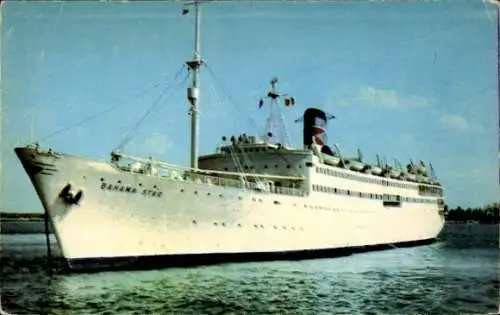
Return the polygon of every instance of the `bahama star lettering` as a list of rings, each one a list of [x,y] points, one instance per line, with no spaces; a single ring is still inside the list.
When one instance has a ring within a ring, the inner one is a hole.
[[[129,186],[123,185],[117,185],[109,184],[104,182],[100,184],[101,191],[102,190],[116,191],[119,192],[131,193],[133,194],[137,192],[137,188]],[[143,196],[152,197],[160,197],[162,196],[162,192],[160,191],[149,189],[145,189],[141,192]]]

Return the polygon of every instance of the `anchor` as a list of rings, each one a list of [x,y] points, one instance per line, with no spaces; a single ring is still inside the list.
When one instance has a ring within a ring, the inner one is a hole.
[[[68,183],[61,191],[59,195],[59,197],[63,199],[66,203],[72,205],[79,204],[80,201],[83,195],[83,190],[79,190],[75,195],[71,190],[71,184]]]

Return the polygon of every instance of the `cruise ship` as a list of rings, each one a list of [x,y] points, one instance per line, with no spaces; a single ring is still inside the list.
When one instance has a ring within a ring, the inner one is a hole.
[[[14,149],[39,197],[68,267],[73,270],[133,268],[201,264],[224,261],[242,261],[309,258],[352,254],[359,251],[430,243],[436,239],[444,224],[444,207],[443,190],[430,165],[410,162],[405,168],[379,161],[371,164],[364,161],[361,151],[356,158],[344,156],[337,146],[328,146],[327,127],[331,115],[318,108],[305,108],[298,121],[303,123],[303,148],[293,148],[271,128],[276,115],[271,114],[268,130],[260,137],[237,133],[224,139],[211,154],[198,155],[199,70],[203,62],[199,53],[200,0],[189,4],[195,15],[195,52],[193,58],[186,62],[192,80],[187,90],[191,121],[190,166],[182,166],[152,159],[133,156],[114,149],[108,161],[76,156],[31,144]],[[276,109],[295,105],[295,98],[278,93],[277,78],[272,78],[270,90],[260,104],[268,103]]]

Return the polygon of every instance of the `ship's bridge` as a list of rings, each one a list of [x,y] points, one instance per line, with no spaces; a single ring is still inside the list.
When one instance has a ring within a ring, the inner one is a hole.
[[[311,162],[312,154],[310,150],[299,149],[295,149],[276,144],[250,136],[242,134],[237,136],[233,136],[228,140],[223,136],[223,143],[219,145],[215,153],[198,157],[199,168],[204,169],[231,172],[253,173],[265,175],[272,175],[296,177],[305,177],[307,174],[307,165]]]

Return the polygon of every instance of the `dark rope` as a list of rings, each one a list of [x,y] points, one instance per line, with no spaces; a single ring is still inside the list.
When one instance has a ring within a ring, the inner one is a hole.
[[[203,63],[207,69],[209,73],[215,82],[219,85],[221,90],[226,97],[234,106],[240,113],[241,115],[247,119],[254,128],[258,129],[258,127],[254,120],[244,113],[233,99],[221,83],[217,78],[211,69],[207,64],[208,63]]]
[[[166,76],[163,80],[157,83],[151,87],[137,94],[130,99],[122,101],[122,102],[100,112],[93,115],[87,117],[83,119],[78,122],[66,127],[59,129],[48,135],[34,142],[35,143],[44,141],[57,135],[65,132],[76,127],[84,124],[96,118],[114,110],[125,103],[141,96],[149,92],[164,83],[168,76]]]
[[[119,151],[123,149],[125,145],[133,139],[141,125],[152,112],[160,105],[162,100],[164,96],[171,88],[182,72],[185,68],[183,65],[176,74],[171,82],[158,97],[153,104],[145,113],[139,120],[132,129],[123,139],[120,143],[113,151]],[[188,72],[185,77],[181,83],[181,85],[185,83],[189,75]],[[172,92],[169,96],[170,96],[174,93]]]

